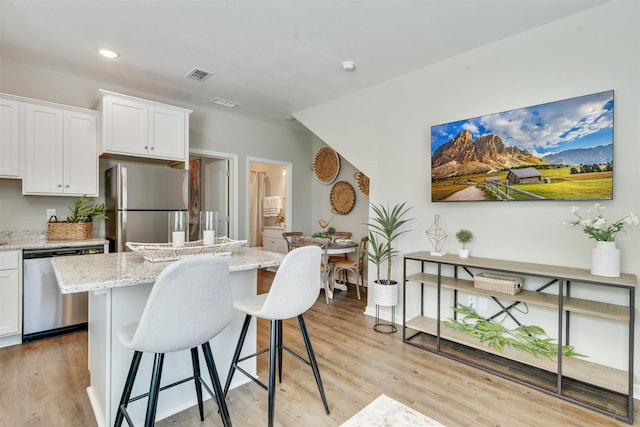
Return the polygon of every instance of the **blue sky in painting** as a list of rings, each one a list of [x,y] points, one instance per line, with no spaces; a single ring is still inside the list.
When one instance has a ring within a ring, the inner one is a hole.
[[[541,157],[545,155],[578,148],[590,148],[613,143],[613,90],[600,93],[519,109],[433,126],[431,130],[431,153],[464,130],[469,130],[474,141],[480,136],[491,134],[498,135],[507,146],[515,146]]]

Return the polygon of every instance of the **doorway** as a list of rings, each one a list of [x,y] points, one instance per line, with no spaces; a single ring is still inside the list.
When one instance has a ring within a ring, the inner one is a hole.
[[[247,223],[249,247],[263,247],[263,234],[266,229],[274,229],[277,235],[284,231],[290,231],[292,222],[291,183],[291,163],[255,158],[248,158],[248,165],[249,176],[247,182],[248,188],[247,195],[248,199],[247,204],[248,208]]]
[[[196,149],[190,149],[190,183],[192,196],[190,196],[189,208],[190,214],[190,240],[198,240],[200,234],[199,215],[200,211],[212,211],[217,213],[216,235],[237,239],[238,230],[237,219],[237,156],[229,154]]]

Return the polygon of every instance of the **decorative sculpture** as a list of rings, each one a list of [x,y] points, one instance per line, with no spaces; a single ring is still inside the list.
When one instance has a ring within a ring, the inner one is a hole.
[[[447,236],[443,229],[439,225],[439,215],[434,215],[434,222],[425,232],[429,240],[434,247],[434,251],[429,253],[433,256],[443,256],[446,254],[442,249]]]

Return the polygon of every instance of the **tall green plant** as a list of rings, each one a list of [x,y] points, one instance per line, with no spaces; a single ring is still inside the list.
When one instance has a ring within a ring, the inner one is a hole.
[[[377,281],[380,282],[380,276],[381,266],[385,261],[387,264],[387,284],[391,284],[392,259],[398,252],[393,248],[392,244],[395,239],[410,230],[405,230],[399,231],[401,227],[414,218],[404,218],[408,211],[412,209],[411,207],[405,207],[406,201],[391,208],[382,204],[378,205],[371,204],[371,207],[375,214],[368,226],[370,227],[369,234],[369,249],[367,253],[370,261],[376,265],[377,273]]]

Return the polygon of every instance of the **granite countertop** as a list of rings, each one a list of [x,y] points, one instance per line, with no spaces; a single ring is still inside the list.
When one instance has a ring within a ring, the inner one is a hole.
[[[100,254],[85,256],[77,256],[55,257],[51,261],[62,294],[75,293],[126,286],[153,283],[162,270],[175,261],[163,262],[150,262],[145,260],[141,254],[133,252],[118,252],[120,253]],[[285,255],[254,248],[243,248],[224,258],[228,261],[230,271],[232,272],[279,266]]]
[[[94,245],[100,245],[108,243],[108,241],[102,238],[93,238],[95,239],[75,240],[58,240],[36,239],[0,239],[0,251],[34,249],[56,248],[69,247],[89,246]]]

